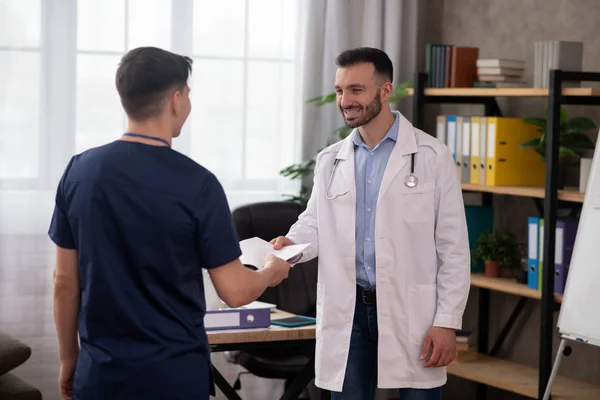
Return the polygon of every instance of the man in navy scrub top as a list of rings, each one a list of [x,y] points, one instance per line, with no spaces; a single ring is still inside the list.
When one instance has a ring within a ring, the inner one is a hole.
[[[202,400],[214,393],[207,338],[203,323],[205,308],[202,268],[207,269],[220,298],[233,307],[244,305],[256,299],[268,287],[277,285],[286,278],[290,267],[286,261],[270,256],[262,269],[256,271],[241,264],[239,243],[223,188],[213,174],[187,157],[171,149],[171,139],[178,136],[191,108],[187,83],[192,61],[188,58],[155,48],[137,48],[123,57],[116,73],[116,86],[129,121],[128,130],[118,140],[75,156],[69,162],[58,186],[49,235],[57,246],[57,258],[54,276],[54,309],[60,360],[59,389],[64,399],[107,400],[127,399],[162,400]]]

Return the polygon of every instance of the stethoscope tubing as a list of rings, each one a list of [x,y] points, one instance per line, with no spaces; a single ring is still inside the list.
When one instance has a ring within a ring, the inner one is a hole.
[[[341,159],[339,158],[335,158],[333,167],[326,190],[325,195],[328,200],[332,200],[337,198],[343,196],[349,192],[349,189],[342,193],[331,196],[329,195],[331,184],[337,168],[338,164]],[[411,163],[410,174],[406,176],[405,181],[405,185],[410,188],[415,188],[418,184],[418,178],[414,175],[415,159],[415,153],[411,153]]]

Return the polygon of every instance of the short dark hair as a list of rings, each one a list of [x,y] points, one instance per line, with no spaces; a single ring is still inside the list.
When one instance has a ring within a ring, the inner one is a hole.
[[[168,51],[154,47],[139,47],[130,51],[123,56],[116,72],[116,87],[125,111],[130,118],[140,121],[159,115],[164,97],[173,89],[180,90],[187,85],[188,78],[192,70],[192,60],[188,57],[172,53]]]
[[[361,63],[372,63],[374,66],[376,74],[377,74],[391,82],[393,81],[393,65],[388,55],[383,51],[379,49],[370,47],[361,47],[358,48],[347,50],[338,55],[336,59],[336,65],[340,67],[346,67]]]

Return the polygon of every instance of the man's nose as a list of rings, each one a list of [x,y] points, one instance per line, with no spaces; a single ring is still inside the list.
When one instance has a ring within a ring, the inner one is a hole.
[[[353,99],[351,95],[349,94],[343,94],[341,97],[340,103],[342,108],[345,108],[351,106],[353,103]]]

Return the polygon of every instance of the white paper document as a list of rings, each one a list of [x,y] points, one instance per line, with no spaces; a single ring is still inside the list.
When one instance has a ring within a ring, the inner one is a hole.
[[[272,244],[264,240],[257,237],[254,237],[240,242],[242,253],[241,259],[242,263],[252,265],[258,268],[263,268],[265,259],[268,254],[272,254],[284,260],[290,260],[294,258],[310,245],[308,244],[302,244],[286,246],[278,250],[274,250]]]

